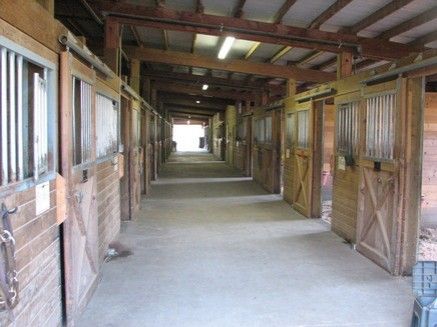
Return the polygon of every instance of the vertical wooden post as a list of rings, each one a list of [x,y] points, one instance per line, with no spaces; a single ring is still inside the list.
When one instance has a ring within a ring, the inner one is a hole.
[[[352,64],[353,58],[352,53],[348,52],[342,52],[337,55],[337,79],[341,79],[345,77],[350,76],[352,73]]]
[[[131,88],[137,92],[139,95],[140,91],[140,61],[137,59],[131,59],[130,62],[130,84]]]
[[[288,79],[290,80],[287,80],[286,89],[286,95],[287,97],[291,97],[295,95],[296,93],[296,81],[292,79]]]
[[[106,18],[105,25],[104,48],[104,59],[106,64],[120,77],[120,24],[109,17]]]

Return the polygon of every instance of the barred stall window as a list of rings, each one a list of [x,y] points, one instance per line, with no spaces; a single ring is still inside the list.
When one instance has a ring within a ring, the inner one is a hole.
[[[265,119],[263,118],[259,118],[261,119],[256,120],[256,126],[255,124],[256,130],[255,138],[257,142],[258,143],[264,143],[265,141]]]
[[[287,145],[291,147],[295,145],[294,144],[296,137],[296,120],[295,113],[289,113],[291,114],[287,114],[286,121],[286,141]]]
[[[92,158],[92,129],[91,125],[92,121],[92,86],[76,77],[73,77],[73,134],[74,164],[77,165],[90,162]]]
[[[298,137],[297,144],[298,142],[298,147],[303,148],[308,148],[309,146],[309,110],[301,110],[303,111],[298,111],[297,115],[298,121]]]
[[[367,98],[366,105],[366,144],[365,155],[369,158],[380,160],[390,160],[394,158],[394,136],[395,124],[394,120],[396,99],[395,99],[396,93],[390,93],[388,94],[380,95]]]
[[[272,141],[272,118],[271,116],[267,116],[265,119],[265,142],[267,143],[271,143]]]
[[[119,108],[117,102],[101,94],[96,94],[96,139],[97,157],[101,158],[118,152],[119,120]]]
[[[337,153],[344,155],[357,155],[358,153],[359,122],[359,102],[355,101],[357,102],[352,102],[341,104],[337,107],[337,126],[336,130],[337,144]]]
[[[50,125],[49,119],[48,78],[49,69],[44,65],[40,65],[34,60],[0,45],[0,134],[1,138],[0,149],[0,185],[3,186],[32,177],[36,180],[42,175],[49,171],[49,137],[48,132]]]

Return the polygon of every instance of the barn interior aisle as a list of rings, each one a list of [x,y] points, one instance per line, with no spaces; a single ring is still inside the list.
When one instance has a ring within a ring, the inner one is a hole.
[[[154,183],[151,197],[142,199],[142,208],[135,220],[127,223],[122,227],[120,241],[132,254],[113,259],[103,266],[103,279],[89,305],[77,326],[320,326],[406,326],[410,320],[412,299],[409,279],[391,276],[352,249],[333,233],[329,231],[329,226],[319,219],[309,220],[294,211],[277,195],[268,193],[256,183],[222,162],[214,161],[211,154],[177,153],[163,166],[160,179]]]

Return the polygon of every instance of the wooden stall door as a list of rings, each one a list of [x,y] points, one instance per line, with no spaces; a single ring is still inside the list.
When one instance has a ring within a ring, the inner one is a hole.
[[[400,172],[399,158],[401,154],[400,150],[402,146],[402,137],[400,133],[402,100],[396,82],[389,82],[384,84],[364,87],[363,92],[365,99],[362,104],[361,117],[366,117],[362,120],[361,136],[362,144],[360,165],[357,223],[357,250],[370,259],[393,274],[397,274],[399,266],[399,248],[401,244],[401,238],[399,232],[402,228],[401,216],[399,211],[401,196],[399,192]]]
[[[375,262],[389,271],[393,272],[395,268],[395,241],[396,237],[395,233],[396,207],[397,209],[396,201],[398,197],[398,189],[396,172],[387,170],[376,171],[373,167],[364,166],[361,168],[360,181],[360,190],[358,204],[357,250]]]
[[[312,130],[313,103],[299,104],[296,112],[297,118],[297,147],[294,152],[294,170],[295,182],[293,186],[293,207],[308,218],[311,214],[312,198],[311,200],[312,189],[311,191],[312,183]]]
[[[67,208],[68,216],[63,225],[63,249],[65,294],[67,323],[71,325],[87,304],[97,284],[98,270],[98,227],[96,197],[96,169],[95,160],[96,156],[95,133],[95,72],[72,57],[71,53],[65,52],[61,54],[61,113],[60,117],[61,125],[61,159],[62,173],[66,180],[67,190]]]

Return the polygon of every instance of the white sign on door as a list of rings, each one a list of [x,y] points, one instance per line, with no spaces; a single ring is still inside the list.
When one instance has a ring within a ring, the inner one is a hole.
[[[43,183],[36,185],[35,192],[36,198],[35,196],[36,210],[36,215],[38,215],[50,209],[50,185],[48,181]]]

